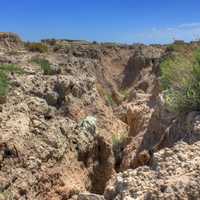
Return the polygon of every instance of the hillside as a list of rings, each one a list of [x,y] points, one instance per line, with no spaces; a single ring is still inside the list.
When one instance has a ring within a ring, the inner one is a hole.
[[[185,70],[196,62],[194,53],[200,46],[199,42],[187,43],[178,42],[172,45],[128,45],[109,43],[101,43],[74,40],[44,40],[40,43],[28,43],[21,40],[19,36],[11,33],[0,33],[0,200],[14,199],[18,200],[85,200],[172,199],[200,199],[199,172],[200,164],[199,159],[200,119],[198,103],[199,96],[193,93],[185,97],[190,105],[196,99],[196,106],[188,106],[188,104],[180,104],[180,99],[173,97],[174,93],[182,95],[186,85],[180,77],[191,72]],[[180,57],[185,59],[182,63],[177,61]],[[171,67],[178,71],[165,71]],[[162,87],[166,80],[168,84],[166,88]],[[192,74],[187,80],[194,81]],[[198,77],[194,80],[199,81]]]

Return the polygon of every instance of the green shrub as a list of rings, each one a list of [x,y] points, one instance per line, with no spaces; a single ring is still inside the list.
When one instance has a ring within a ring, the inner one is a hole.
[[[48,52],[48,48],[47,45],[46,45],[42,43],[28,43],[30,42],[26,43],[25,47],[26,45],[26,47],[29,51],[43,53]]]
[[[24,70],[13,64],[3,64],[1,65],[0,66],[0,71],[2,71],[6,73],[11,73],[24,74]]]
[[[192,63],[186,58],[182,56],[178,55],[176,57],[168,58],[162,62],[160,66],[161,68],[161,81],[163,89],[168,89],[172,87],[175,88],[181,88],[187,83],[189,79],[190,81],[192,69]]]
[[[1,65],[0,66],[0,96],[2,97],[6,96],[9,88],[9,83],[8,74],[11,73],[23,74],[24,72],[23,70],[19,68],[15,65],[11,64],[3,64]]]
[[[51,65],[49,61],[45,59],[41,58],[35,58],[31,60],[32,62],[38,64],[40,66],[44,73],[44,75],[49,75],[53,74],[53,70],[51,69]]]
[[[179,54],[172,58],[168,58],[161,63],[161,81],[164,92],[164,96],[165,98],[166,104],[170,110],[178,113],[183,112],[187,112],[195,110],[200,110],[200,50],[196,50],[193,54],[195,56],[190,59]]]

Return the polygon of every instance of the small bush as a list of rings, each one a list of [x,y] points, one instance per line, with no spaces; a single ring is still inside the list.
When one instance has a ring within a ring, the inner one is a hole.
[[[26,47],[29,51],[43,53],[48,52],[48,48],[47,45],[46,45],[42,43],[26,43],[25,47],[26,45]]]
[[[161,81],[163,89],[176,88],[181,88],[185,85],[186,85],[191,76],[192,68],[192,63],[186,58],[182,56],[178,55],[176,57],[168,58],[162,62],[160,66],[161,68]]]
[[[170,110],[179,113],[183,112],[187,112],[195,110],[200,110],[200,50],[196,50],[193,54],[190,59],[179,54],[174,58],[169,58],[161,63],[161,81],[164,93],[166,104]]]
[[[23,74],[24,72],[23,70],[19,68],[15,65],[11,64],[2,64],[4,65],[0,65],[0,96],[2,97],[6,96],[9,88],[9,83],[8,74],[11,73]]]
[[[30,60],[34,63],[38,64],[40,66],[44,73],[44,75],[49,75],[53,74],[53,71],[52,71],[50,62],[48,60],[40,58],[37,58]]]

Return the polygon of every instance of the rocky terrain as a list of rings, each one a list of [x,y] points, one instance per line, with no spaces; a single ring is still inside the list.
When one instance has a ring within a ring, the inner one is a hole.
[[[107,43],[99,44],[94,42],[63,40],[44,40],[40,43],[25,43],[17,35],[10,33],[0,33],[0,73],[5,74],[7,79],[0,79],[0,200],[63,200],[67,199],[76,200],[85,200],[172,199],[200,199],[199,177],[200,161],[200,112],[194,111],[178,116],[171,112],[166,107],[160,85],[160,63],[169,53],[170,49],[164,45],[126,45]],[[196,48],[200,44],[194,43],[187,48]]]

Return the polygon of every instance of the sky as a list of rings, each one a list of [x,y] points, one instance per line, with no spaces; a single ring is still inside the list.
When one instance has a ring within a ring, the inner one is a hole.
[[[195,40],[200,38],[200,0],[0,0],[0,32],[14,32],[20,35],[23,40],[36,41],[46,38],[54,38],[77,39],[102,42],[137,43],[144,43],[148,44],[155,43],[169,43],[176,39],[188,41]]]

